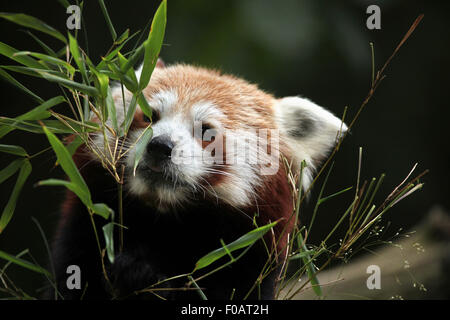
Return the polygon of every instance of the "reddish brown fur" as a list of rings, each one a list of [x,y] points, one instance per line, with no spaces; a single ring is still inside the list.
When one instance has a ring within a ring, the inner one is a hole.
[[[185,65],[176,65],[164,68],[156,68],[149,85],[144,92],[148,99],[162,90],[175,90],[178,100],[174,112],[184,114],[189,117],[190,107],[198,102],[207,101],[214,103],[227,117],[221,122],[225,129],[230,129],[234,130],[243,128],[266,129],[276,128],[273,107],[275,100],[273,96],[262,91],[257,86],[230,75],[225,75],[217,71]],[[245,210],[251,216],[258,212],[262,224],[268,223],[282,219],[275,228],[276,239],[280,239],[277,246],[278,252],[282,252],[287,245],[287,234],[292,232],[294,222],[291,218],[293,211],[292,197],[290,188],[283,164],[280,163],[278,173],[272,176],[263,176],[264,182],[256,192],[257,196],[257,202]],[[223,175],[217,174],[208,176],[207,180],[212,186],[223,182],[227,177]],[[290,152],[284,141],[279,141],[279,152],[289,158]],[[224,163],[226,163],[226,137],[223,137],[223,151]],[[204,149],[210,143],[203,141],[202,145]],[[268,152],[271,153],[271,146],[268,144]],[[226,171],[227,167],[217,168]]]

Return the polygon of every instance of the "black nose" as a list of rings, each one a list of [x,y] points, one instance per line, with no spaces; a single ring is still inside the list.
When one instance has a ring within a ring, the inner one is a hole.
[[[173,150],[174,145],[172,141],[169,136],[165,135],[161,135],[152,139],[147,146],[147,153],[149,161],[150,168],[155,171],[161,171],[163,165],[167,160],[171,158],[172,148]]]

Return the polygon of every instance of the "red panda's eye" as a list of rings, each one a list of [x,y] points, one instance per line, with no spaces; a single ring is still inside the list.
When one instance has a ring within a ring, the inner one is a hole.
[[[152,113],[151,118],[144,114],[143,115],[143,121],[149,123],[154,123],[158,121],[159,120],[159,116],[157,112],[156,111],[152,111]]]
[[[208,124],[202,124],[202,136],[204,135],[206,131],[212,129],[212,127]]]
[[[214,130],[214,129],[211,125],[204,123],[206,124],[202,124],[202,140],[205,141],[214,141],[215,139],[215,133],[213,132],[209,132],[207,137],[206,135],[205,137],[205,133],[209,130]]]

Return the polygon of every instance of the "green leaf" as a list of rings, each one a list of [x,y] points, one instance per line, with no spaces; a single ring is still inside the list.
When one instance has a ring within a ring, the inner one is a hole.
[[[24,255],[29,253],[29,249],[26,249],[22,251],[16,255],[14,256],[17,258],[19,258],[23,256]],[[0,274],[3,274],[6,270],[12,263],[11,261],[10,261],[6,263],[0,271]]]
[[[43,274],[50,278],[52,277],[50,273],[45,269],[37,265],[33,264],[30,262],[15,256],[9,254],[5,252],[0,250],[0,258],[4,259],[8,261],[35,272]]]
[[[116,109],[113,96],[112,97],[112,92],[110,87],[108,87],[108,90],[106,98],[106,105],[107,111],[112,123],[113,127],[117,135],[121,136],[119,129],[117,118]]]
[[[312,260],[309,254],[302,236],[300,232],[298,234],[298,243],[299,249],[303,255],[302,260],[306,267],[306,271],[312,287],[316,295],[320,297],[322,296],[322,292],[320,284],[316,274],[314,265]]]
[[[21,52],[17,52],[14,56],[26,55],[27,56],[32,56],[36,58],[52,64],[61,66],[65,68],[72,76],[75,72],[75,68],[67,62],[55,57],[48,55],[40,53],[27,51],[19,51]]]
[[[126,116],[123,123],[122,124],[123,131],[124,133],[128,132],[129,128],[130,127],[133,120],[136,109],[137,104],[137,100],[136,95],[133,95],[127,110]]]
[[[46,180],[38,181],[37,186],[63,186],[65,187],[74,193],[78,196],[85,206],[90,207],[92,206],[92,202],[90,198],[90,194],[87,193],[81,188],[74,183],[69,181],[58,179],[48,179]]]
[[[86,207],[90,208],[93,212],[107,219],[113,211],[105,204],[101,203],[93,204],[91,200],[91,195],[74,183],[69,181],[57,179],[49,179],[43,180],[37,183],[38,186],[63,186],[65,187],[77,195]]]
[[[152,136],[153,132],[151,128],[151,126],[147,126],[143,133],[140,137],[135,146],[135,156],[133,169],[133,173],[135,176],[135,173],[136,169],[146,150],[146,147]]]
[[[131,40],[138,32],[137,32],[123,40],[123,42],[122,42],[118,40],[114,43],[118,46],[109,53],[106,57],[102,57],[102,61],[97,65],[97,69],[103,71],[101,70],[105,70],[106,66],[106,62],[110,62],[116,57],[119,52],[127,42]]]
[[[68,33],[69,41],[69,48],[72,55],[81,73],[84,82],[87,84],[89,83],[86,70],[84,61],[80,53],[77,41],[70,33]]]
[[[296,254],[290,257],[289,256],[289,260],[294,260],[299,259],[308,258],[310,254],[314,254],[316,252],[313,250],[308,250]]]
[[[10,177],[17,171],[19,170],[23,163],[23,159],[17,159],[13,161],[8,165],[8,166],[0,171],[0,184],[2,183]]]
[[[97,214],[107,219],[112,212],[112,210],[104,204],[102,203],[93,204],[90,192],[88,187],[75,164],[68,150],[58,138],[45,126],[43,126],[44,131],[53,149],[57,156],[57,160],[60,165],[71,181],[69,182],[62,180],[51,179],[41,182],[40,185],[46,185],[57,184],[65,186],[75,193],[88,208],[92,210],[92,212]]]
[[[1,65],[0,67],[7,70],[31,76],[40,78],[44,78],[41,73],[44,72],[53,75],[68,79],[67,75],[58,70],[53,70],[46,68],[43,65],[39,68],[33,68],[24,66],[12,65]]]
[[[80,135],[76,135],[73,141],[69,143],[66,147],[72,157],[74,155],[76,151],[84,142],[81,136]]]
[[[139,89],[142,90],[147,86],[150,80],[151,75],[156,65],[157,61],[161,48],[163,42],[166,24],[167,1],[163,0],[160,5],[153,19],[148,39],[144,43],[145,53],[143,66],[139,82]]]
[[[95,213],[101,216],[106,219],[110,218],[109,217],[113,212],[113,210],[103,203],[96,203],[91,206],[91,208],[93,211]]]
[[[126,29],[126,31],[122,33],[122,34],[119,38],[115,40],[115,44],[118,45],[125,41],[129,37],[129,33],[130,29]]]
[[[41,134],[44,133],[42,126],[35,121],[22,121],[22,120],[0,117],[0,136],[4,133],[16,129],[33,133]],[[47,127],[54,133],[59,134],[79,132],[83,130],[87,132],[93,132],[98,131],[99,124],[90,122],[85,122],[85,125],[81,125],[74,123],[70,123],[72,129],[62,122],[58,120],[43,120],[42,123]]]
[[[23,85],[13,77],[3,70],[3,68],[0,68],[0,76],[4,79],[24,92],[29,95],[35,100],[39,103],[43,103],[44,101],[43,99],[34,93],[26,87]]]
[[[145,97],[143,93],[141,92],[138,96],[138,103],[141,108],[141,109],[146,116],[150,119],[152,118],[152,110]]]
[[[53,49],[52,49],[47,45],[31,32],[30,31],[26,31],[26,33],[32,37],[47,53],[49,55],[54,57],[58,57],[58,56],[54,51]]]
[[[136,76],[133,71],[131,75],[129,76],[123,73],[119,66],[114,62],[103,60],[111,71],[112,72],[106,72],[103,70],[100,72],[105,73],[112,79],[120,81],[130,92],[135,92],[137,89],[137,85],[138,85],[137,81]],[[120,55],[120,51],[118,54],[119,65],[121,63],[120,62],[124,57]]]
[[[107,25],[110,31],[113,41],[115,41],[117,37],[117,34],[115,30],[104,3],[103,0],[98,0],[100,6],[103,14],[107,23]]]
[[[15,56],[16,53],[20,51],[2,42],[0,42],[0,54],[1,54],[19,63],[28,67],[33,68],[39,69],[43,68],[43,65],[42,65],[32,58],[23,55]]]
[[[24,184],[32,170],[31,164],[28,159],[24,159],[22,162],[19,174],[17,180],[10,197],[8,202],[0,218],[0,232],[1,234],[11,219],[13,215],[19,195]]]
[[[113,236],[114,224],[113,222],[110,222],[102,227],[106,245],[106,250],[108,258],[111,264],[114,263],[115,254],[114,251],[114,240]]]
[[[27,157],[28,155],[27,153],[22,147],[14,145],[10,145],[0,144],[0,152],[2,152],[16,155],[24,157]]]
[[[106,74],[98,72],[95,67],[90,65],[89,67],[92,73],[95,75],[98,82],[98,86],[100,89],[100,93],[103,98],[106,98],[108,94],[109,84],[109,78]]]
[[[66,0],[58,0],[59,3],[65,8],[69,7],[70,5],[70,3]]]
[[[55,38],[60,40],[65,43],[67,43],[66,38],[58,31],[37,18],[25,14],[19,13],[0,13],[0,17],[8,20],[20,25],[37,30],[50,35]]]
[[[341,190],[335,193],[325,197],[319,199],[320,204],[323,204],[321,203],[325,202],[330,199],[339,195],[348,191],[352,189],[354,187],[348,187],[348,188]]]
[[[22,120],[38,120],[43,119],[37,116],[40,116],[46,111],[50,108],[67,101],[65,99],[63,96],[57,96],[48,100],[36,107],[26,113],[19,116],[15,119]]]
[[[134,72],[134,70],[132,69],[138,62],[142,56],[145,52],[145,41],[143,44],[138,47],[126,62],[126,63],[121,66],[121,69],[123,73],[126,73],[130,71],[130,70]]]
[[[58,83],[70,89],[77,90],[82,92],[91,96],[95,96],[95,97],[99,96],[99,91],[94,87],[76,82],[68,79],[57,76],[55,76],[47,72],[39,72],[40,75],[44,78],[49,81]]]
[[[89,199],[86,201],[88,204],[92,204],[88,187],[75,164],[69,152],[60,140],[45,126],[43,126],[44,131],[57,157],[57,160],[60,165],[69,178],[71,182],[81,189],[84,194],[88,195]]]
[[[227,254],[227,250],[230,252],[249,246],[253,244],[258,240],[262,238],[269,230],[277,224],[277,222],[273,222],[273,223],[260,227],[249,232],[239,238],[226,246],[226,249],[223,247],[215,250],[209,253],[197,261],[194,271],[196,271],[206,267]]]
[[[126,57],[124,57],[119,51],[117,55],[119,63],[121,72],[122,75],[126,75],[132,81],[133,85],[133,87],[128,88],[131,92],[135,92],[137,90],[138,82],[135,71],[132,68],[128,69],[125,73],[123,70],[124,66],[129,62]],[[125,81],[124,84],[126,85]]]

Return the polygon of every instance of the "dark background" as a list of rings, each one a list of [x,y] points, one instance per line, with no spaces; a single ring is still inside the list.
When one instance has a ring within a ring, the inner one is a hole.
[[[439,205],[446,210],[450,209],[448,119],[450,114],[448,101],[449,53],[449,23],[450,1],[357,1],[289,0],[181,1],[169,0],[166,36],[161,55],[167,64],[182,62],[220,69],[244,78],[279,97],[297,95],[305,96],[341,116],[345,106],[349,106],[348,120],[352,118],[367,94],[371,79],[371,55],[369,42],[374,42],[376,67],[380,68],[418,15],[425,13],[423,21],[386,70],[387,76],[357,122],[336,158],[336,164],[325,193],[329,194],[355,184],[357,172],[358,148],[363,146],[362,180],[387,173],[378,202],[403,180],[415,163],[419,163],[417,173],[430,168],[423,190],[397,205],[384,219],[393,234],[399,229],[412,230],[433,206]],[[46,265],[46,256],[44,243],[31,217],[37,218],[50,239],[58,216],[58,207],[65,190],[59,188],[33,188],[34,182],[51,177],[63,177],[59,169],[53,169],[55,158],[51,152],[33,159],[33,172],[19,199],[14,217],[0,238],[0,250],[15,254],[28,247],[39,264]],[[105,1],[118,35],[130,27],[131,33],[144,28],[160,1],[129,1]],[[64,8],[56,1],[15,1],[1,1],[0,11],[24,13],[35,16],[65,33],[67,15]],[[111,38],[97,1],[86,1],[81,33],[87,30],[90,56],[94,61],[109,49]],[[354,194],[350,193],[321,206],[309,243],[316,244],[329,232]],[[36,104],[12,86],[2,81],[0,85],[1,95],[0,116],[16,116],[33,108]],[[40,51],[40,47],[15,24],[0,19],[1,41],[21,50]],[[49,145],[43,136],[14,132],[2,139],[1,143],[22,145],[31,155]],[[44,282],[40,277],[13,266],[9,273],[18,285],[31,294]],[[14,74],[16,78],[46,100],[61,93],[56,85]],[[374,3],[381,7],[381,30],[367,30],[366,25],[366,7]],[[0,209],[5,206],[16,177],[0,185]],[[32,31],[58,51],[62,44],[48,36]],[[311,214],[311,204],[302,211],[303,220],[308,222]],[[1,169],[14,158],[0,154]],[[0,57],[0,64],[13,64],[4,57]],[[320,187],[316,187],[311,200],[315,200]]]

